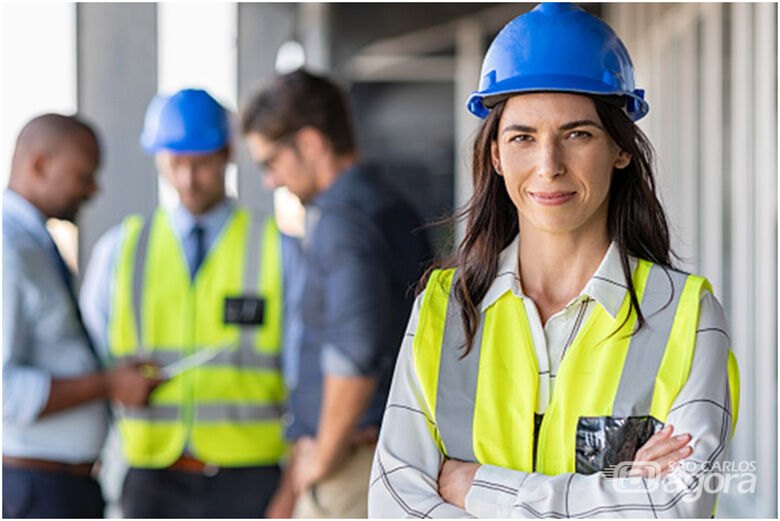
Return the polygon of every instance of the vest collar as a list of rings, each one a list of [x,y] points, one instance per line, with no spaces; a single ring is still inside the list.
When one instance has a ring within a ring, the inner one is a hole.
[[[594,274],[577,297],[570,302],[567,307],[585,297],[590,297],[600,304],[613,319],[617,316],[627,291],[627,284],[622,269],[617,244],[613,241],[610,245],[602,261]],[[523,292],[518,270],[518,257],[519,233],[499,255],[497,275],[481,302],[480,309],[482,313],[509,290],[517,297],[526,298]],[[629,265],[631,274],[636,269],[637,259],[629,255]]]
[[[197,217],[192,214],[181,204],[177,205],[170,213],[171,221],[178,237],[182,241],[189,236],[192,231],[194,226],[198,224],[203,227],[208,240],[205,242],[208,244],[217,236],[222,228],[229,218],[234,208],[232,200],[225,198],[207,212]]]

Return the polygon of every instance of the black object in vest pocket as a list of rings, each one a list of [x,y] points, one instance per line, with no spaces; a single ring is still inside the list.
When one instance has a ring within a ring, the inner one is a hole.
[[[650,415],[640,417],[579,417],[576,436],[576,473],[589,474],[609,469],[619,463],[633,461],[637,452],[652,435],[665,425]]]
[[[252,325],[254,326],[263,324],[264,314],[264,299],[258,297],[246,296],[241,297],[226,297],[225,300],[223,320],[225,324]]]

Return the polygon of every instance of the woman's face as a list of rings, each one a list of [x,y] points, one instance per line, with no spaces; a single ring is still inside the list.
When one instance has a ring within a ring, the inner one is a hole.
[[[630,163],[630,155],[619,148],[604,128],[592,100],[586,96],[564,93],[530,93],[515,96],[507,100],[499,125],[497,141],[492,144],[491,152],[494,168],[504,179],[507,191],[518,212],[521,230],[535,229],[546,233],[590,236],[594,233],[602,234],[606,232],[608,200],[613,168],[623,168]]]

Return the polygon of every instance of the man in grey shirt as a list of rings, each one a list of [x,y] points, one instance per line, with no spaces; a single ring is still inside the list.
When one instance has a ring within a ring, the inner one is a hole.
[[[102,517],[104,504],[100,488],[92,476],[92,467],[103,445],[109,421],[106,400],[142,405],[159,381],[142,376],[139,361],[104,371],[84,327],[74,294],[71,275],[45,225],[48,217],[74,221],[81,205],[96,192],[95,172],[99,164],[99,147],[94,131],[78,118],[47,113],[30,121],[19,134],[12,161],[9,186],[3,197],[3,517]]]

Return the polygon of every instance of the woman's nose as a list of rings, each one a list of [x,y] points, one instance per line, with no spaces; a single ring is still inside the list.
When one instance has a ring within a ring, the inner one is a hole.
[[[548,179],[552,179],[564,173],[565,171],[561,148],[555,140],[543,140],[538,148],[537,175]]]

